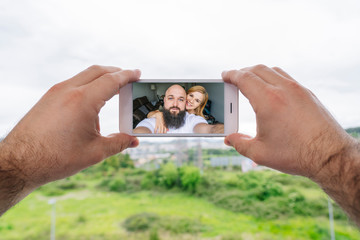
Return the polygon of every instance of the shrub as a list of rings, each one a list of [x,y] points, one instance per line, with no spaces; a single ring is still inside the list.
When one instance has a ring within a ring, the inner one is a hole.
[[[237,175],[238,179],[237,187],[240,189],[245,190],[250,190],[257,187],[264,182],[261,175],[257,174],[255,173],[257,172],[250,171],[250,172]]]
[[[231,191],[219,191],[212,195],[209,199],[212,202],[216,205],[234,212],[241,212],[239,211],[247,212],[247,206],[253,204],[253,200],[246,198],[244,192],[242,192],[238,190],[233,190]]]
[[[264,183],[255,190],[255,195],[258,200],[263,201],[271,197],[276,196],[281,196],[283,195],[283,191],[280,185],[277,185],[279,184],[268,182],[270,183]]]
[[[141,183],[142,185],[142,181],[144,177],[145,176],[139,175],[127,175],[129,176],[125,176],[126,190],[129,191],[135,192],[136,191],[140,191],[142,188]]]
[[[118,192],[126,190],[126,184],[125,179],[124,179],[120,177],[117,177],[109,181],[108,186],[109,190],[112,191],[118,191]]]
[[[40,187],[38,190],[47,196],[59,196],[65,194],[67,190],[71,190],[81,188],[87,186],[84,184],[79,184],[78,181],[75,180],[75,177],[72,177],[64,179],[55,181]]]
[[[123,170],[122,168],[122,173],[126,176],[142,176],[146,175],[146,171],[144,169],[138,168],[135,169],[131,168],[124,168]]]
[[[270,181],[279,183],[282,185],[294,187],[298,186],[308,188],[319,188],[317,184],[306,178],[301,176],[295,176],[287,174],[281,173],[277,174],[274,174],[270,177],[269,178]]]
[[[239,183],[239,181],[238,177],[234,176],[231,176],[231,177],[225,180],[224,182],[227,187],[234,188],[238,187]]]
[[[200,180],[200,174],[199,169],[193,166],[185,166],[180,169],[181,175],[181,187],[182,185],[183,189],[188,190],[191,192],[195,192],[196,188]]]
[[[290,217],[298,215],[303,216],[327,216],[327,205],[325,199],[319,199],[316,201],[312,201],[306,200],[304,196],[299,192],[295,190],[284,192],[278,184],[274,183],[268,183],[268,184],[260,186],[250,191],[235,190],[221,190],[208,197],[211,202],[218,206],[234,212],[240,212],[251,215],[257,218],[274,219],[281,217]],[[337,215],[341,218],[341,214]]]
[[[66,179],[63,180],[58,182],[57,187],[61,189],[66,190],[75,189],[79,187],[79,186],[76,182]]]
[[[83,215],[79,215],[77,219],[78,224],[79,223],[83,223],[87,222],[87,218]]]
[[[156,186],[159,186],[160,184],[161,177],[160,174],[160,169],[154,171],[150,171],[146,172],[146,174],[142,179],[140,184],[142,189],[144,189],[148,190],[152,189]]]
[[[126,182],[123,176],[108,176],[102,180],[98,186],[101,187],[103,187],[108,190],[113,191],[118,191],[118,192],[126,190]]]
[[[55,184],[51,183],[50,184],[42,186],[39,188],[38,189],[43,195],[48,196],[60,196],[65,194],[67,192],[55,186]]]
[[[196,190],[195,194],[198,196],[210,196],[217,192],[222,190],[222,189],[226,187],[219,181],[220,176],[217,171],[209,171],[204,173],[201,177],[197,186],[195,190]]]
[[[150,230],[149,240],[160,240],[160,238],[158,234],[157,227],[156,229],[155,227]]]
[[[168,188],[172,188],[176,183],[178,180],[178,171],[176,167],[173,163],[169,162],[161,167],[159,174],[160,176],[160,183],[164,186]]]
[[[195,233],[197,233],[205,230],[205,226],[199,222],[199,221],[187,218],[181,217],[176,217],[170,216],[172,217],[163,217],[160,222],[159,225],[161,228],[174,234]]]
[[[126,230],[130,232],[143,231],[150,229],[159,219],[158,215],[153,213],[145,213],[147,212],[144,213],[136,214],[129,217],[124,221],[122,225]]]
[[[141,184],[141,189],[148,190],[152,189],[154,186],[155,185],[154,182],[153,178],[149,176],[145,176],[141,181],[140,186]]]

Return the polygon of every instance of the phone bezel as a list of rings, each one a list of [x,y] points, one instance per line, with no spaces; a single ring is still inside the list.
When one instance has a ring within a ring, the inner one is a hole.
[[[239,91],[237,87],[231,84],[226,83],[221,79],[141,79],[136,82],[140,83],[144,82],[145,83],[186,83],[191,82],[202,83],[200,82],[209,83],[224,83],[224,133],[218,134],[179,133],[163,134],[158,134],[154,133],[150,134],[134,134],[132,126],[133,120],[132,116],[133,116],[132,110],[133,106],[132,89],[132,83],[130,83],[121,88],[119,92],[119,128],[120,132],[139,137],[223,137],[238,131],[239,113],[238,109],[239,97]]]

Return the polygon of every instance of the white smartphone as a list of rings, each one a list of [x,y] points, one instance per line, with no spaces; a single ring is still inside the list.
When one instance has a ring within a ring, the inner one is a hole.
[[[224,83],[222,79],[142,79],[136,82],[128,84],[120,89],[119,96],[119,128],[121,132],[141,137],[221,137],[238,131],[238,88],[232,84]],[[162,117],[162,125],[166,130],[159,133],[156,123],[156,118],[149,116],[153,113],[159,113]]]

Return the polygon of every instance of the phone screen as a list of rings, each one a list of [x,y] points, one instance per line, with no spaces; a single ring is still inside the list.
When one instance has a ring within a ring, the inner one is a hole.
[[[135,82],[132,88],[133,104],[132,108],[133,116],[133,133],[166,134],[183,133],[187,134],[206,133],[211,133],[224,134],[224,83],[220,82],[199,82],[201,83],[191,82]]]

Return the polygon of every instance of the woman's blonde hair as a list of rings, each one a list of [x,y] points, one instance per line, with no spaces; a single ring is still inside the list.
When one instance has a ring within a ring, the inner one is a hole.
[[[198,115],[204,118],[203,111],[208,100],[208,93],[207,93],[205,88],[201,86],[197,85],[195,86],[194,86],[189,89],[188,88],[187,94],[189,94],[193,92],[198,92],[202,94],[203,94],[204,97],[203,100],[199,106],[195,109],[194,108],[195,114],[196,115]]]

